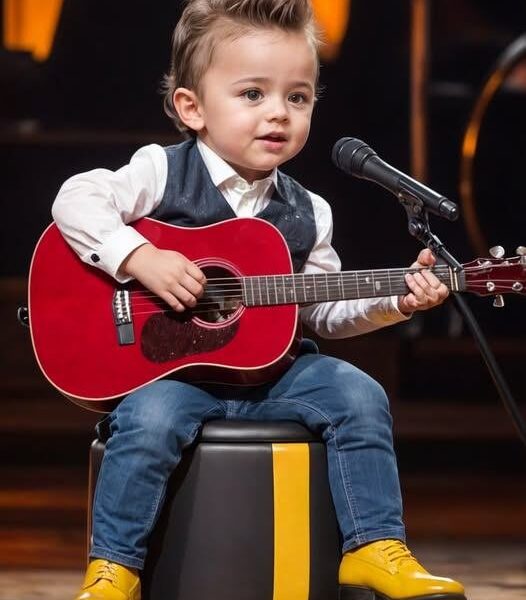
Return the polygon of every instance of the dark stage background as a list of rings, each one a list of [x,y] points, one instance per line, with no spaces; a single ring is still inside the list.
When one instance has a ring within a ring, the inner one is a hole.
[[[169,144],[179,139],[163,112],[158,87],[169,60],[170,36],[181,10],[179,1],[65,0],[52,52],[45,63],[35,63],[28,53],[0,51],[0,163],[2,167],[1,265],[0,270],[2,332],[0,394],[6,409],[0,425],[0,447],[8,477],[2,477],[4,489],[42,500],[35,505],[26,500],[9,505],[0,522],[10,541],[30,530],[46,545],[45,517],[56,518],[70,529],[75,549],[82,546],[84,471],[95,416],[69,404],[48,385],[34,363],[28,331],[16,324],[16,307],[25,303],[26,279],[35,242],[50,220],[50,206],[63,180],[77,172],[97,167],[119,168],[139,146],[153,142]],[[475,347],[451,303],[401,326],[356,339],[321,343],[323,350],[353,361],[379,379],[391,395],[402,481],[408,491],[408,528],[415,535],[480,535],[520,537],[526,533],[525,455]],[[317,107],[308,148],[283,169],[332,203],[335,224],[334,241],[345,269],[395,267],[410,265],[421,246],[407,233],[405,213],[394,197],[370,183],[346,177],[330,163],[332,144],[345,135],[366,140],[382,158],[408,173],[419,149],[410,143],[417,110],[411,103],[411,66],[415,0],[353,0],[350,25],[337,57],[322,64],[323,93]],[[428,74],[422,98],[426,120],[427,184],[461,204],[462,216],[455,224],[432,219],[432,228],[461,263],[472,259],[479,252],[459,189],[462,140],[471,115],[484,84],[502,53],[526,31],[526,4],[520,0],[436,0],[423,3],[428,9]],[[524,53],[484,113],[474,168],[475,224],[489,244],[501,243],[511,255],[519,244],[526,245],[526,201],[523,182],[526,153],[526,57]],[[525,297],[507,297],[505,309],[493,309],[490,298],[468,300],[486,332],[524,414],[525,403]],[[57,564],[77,564],[80,558],[58,552]],[[17,564],[32,564],[32,550],[25,548]],[[9,541],[7,549],[21,546]]]

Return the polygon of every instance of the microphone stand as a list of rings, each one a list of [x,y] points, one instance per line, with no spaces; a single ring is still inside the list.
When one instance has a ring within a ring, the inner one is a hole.
[[[473,313],[459,292],[453,292],[452,296],[460,313],[477,344],[480,352],[503,404],[515,427],[522,442],[526,447],[526,426],[518,406],[514,398],[492,351]],[[464,268],[447,249],[441,241],[430,229],[428,212],[423,201],[416,196],[406,191],[401,191],[398,195],[399,200],[406,212],[408,219],[408,230],[410,234],[421,242],[448,265],[457,273]]]

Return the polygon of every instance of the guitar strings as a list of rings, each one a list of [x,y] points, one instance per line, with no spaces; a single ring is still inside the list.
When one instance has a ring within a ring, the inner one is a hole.
[[[375,281],[389,280],[395,277],[406,274],[413,274],[426,269],[424,268],[398,268],[400,269],[375,270],[369,271],[365,270],[348,272],[326,273],[316,273],[298,274],[294,273],[284,274],[258,275],[220,278],[211,278],[207,279],[207,283],[218,281],[224,286],[237,285],[241,285],[240,280],[265,280],[283,278],[285,283],[290,284],[284,278],[292,278],[294,283],[297,281],[303,284],[306,278],[316,279],[320,279],[319,285],[325,285],[325,280],[331,279],[339,281],[344,280],[349,282],[349,278],[355,280],[359,277],[373,277]],[[450,269],[447,265],[437,265],[430,270],[436,275],[443,276],[449,275]],[[471,267],[465,267],[462,271],[468,274],[473,272],[486,270],[489,265],[479,265]],[[491,268],[508,268],[510,265],[500,264],[491,264]],[[131,290],[129,295],[134,295],[144,293],[140,291]]]
[[[321,272],[311,273],[296,273],[259,275],[232,277],[208,278],[207,283],[218,281],[222,283],[229,282],[238,283],[241,279],[264,278],[290,278],[299,279],[316,277],[323,278],[327,277],[332,278],[368,276],[373,276],[376,281],[380,277],[393,277],[408,273],[413,274],[423,270],[428,270],[424,266],[417,268],[408,268],[388,269],[349,271],[326,273]],[[490,266],[493,268],[508,268],[510,264],[492,264],[488,265],[480,265],[469,267],[464,267],[462,272],[469,273],[476,271],[486,270]],[[430,269],[432,273],[441,275],[448,274],[450,269],[448,265],[436,265]]]
[[[369,271],[299,274],[269,275],[223,278],[209,278],[206,283],[217,281],[221,284],[206,285],[206,295],[197,301],[196,309],[189,309],[195,312],[208,312],[212,309],[219,310],[231,310],[222,308],[216,300],[227,301],[243,301],[243,287],[240,280],[250,281],[252,296],[259,296],[260,305],[287,304],[284,302],[270,302],[270,294],[277,296],[278,292],[283,294],[290,289],[297,297],[297,292],[303,292],[304,302],[321,300],[326,301],[330,300],[331,293],[344,291],[343,287],[351,282],[361,292],[360,287],[377,283],[389,283],[390,293],[395,294],[407,292],[407,288],[403,283],[400,287],[393,286],[392,279],[402,274],[419,272],[421,268],[409,269],[400,269],[377,270],[368,275]],[[134,296],[134,308],[146,307],[151,305],[149,299],[156,298],[162,303],[162,298],[146,290],[130,291],[130,296]],[[446,282],[450,271],[448,265],[438,265],[431,270],[440,278],[446,276]],[[486,270],[489,265],[479,265],[464,268],[464,272],[469,273]],[[153,312],[169,312],[174,309],[162,309],[151,311],[139,312],[134,309],[134,314],[147,314]],[[506,279],[492,278],[493,283],[511,283],[515,279]],[[473,286],[487,283],[487,279],[475,280],[471,279],[469,283]],[[372,277],[373,281],[368,283],[358,280],[359,275]],[[267,284],[274,279],[274,289]],[[501,264],[495,265],[491,267],[505,267],[510,266]],[[296,290],[296,284],[300,285],[304,289]],[[268,303],[264,303],[263,298],[266,294]],[[296,297],[293,303],[301,303]],[[314,292],[314,297],[306,297]],[[360,297],[366,297],[360,293]],[[205,309],[206,305],[211,309]],[[277,281],[281,277],[281,282]]]
[[[251,296],[261,298],[265,296],[278,298],[286,295],[287,292],[292,292],[296,295],[309,297],[309,301],[316,300],[318,296],[322,298],[333,293],[342,295],[342,283],[329,282],[328,285],[322,284],[318,286],[305,286],[300,289],[293,286],[277,288],[262,286],[250,291]],[[206,288],[206,294],[201,298],[205,300],[239,298],[245,297],[241,285],[233,288]],[[159,298],[156,294],[143,292],[136,292],[133,300],[134,306],[149,305],[152,299]],[[389,282],[389,292],[394,294],[407,292],[408,287],[404,284]],[[361,283],[356,286],[356,282],[352,284],[359,288],[359,298],[374,297],[381,295],[376,293],[366,297],[365,284]],[[496,285],[512,285],[516,280],[512,278],[501,279],[493,278],[492,282]],[[472,280],[469,282],[471,287],[481,286],[485,287],[488,282],[487,279]],[[375,291],[374,285],[372,282],[368,286]],[[283,302],[277,301],[268,304],[279,304]],[[344,287],[350,282],[343,282]],[[376,279],[376,283],[382,283]]]
[[[198,300],[196,307],[188,309],[192,314],[207,313],[212,311],[223,312],[235,312],[241,305],[230,307],[222,307],[219,302],[214,301],[210,298]],[[132,314],[136,316],[148,314],[176,312],[174,309],[160,307],[156,309],[152,308],[149,310],[132,310]],[[228,301],[243,301],[243,294],[238,295],[220,296],[221,300]],[[408,288],[401,288],[393,290],[393,294],[404,293]],[[503,279],[501,280],[495,280],[499,283],[511,283],[514,279]],[[299,304],[308,303],[306,302],[274,303],[280,305],[291,304]],[[263,303],[258,306],[270,306],[274,304],[272,303],[267,304]],[[134,303],[134,307],[140,307],[140,304]],[[144,303],[143,306],[150,306],[150,303]],[[481,280],[480,283],[484,284],[487,280]],[[159,298],[159,303],[163,300]],[[184,314],[184,312],[179,314]]]
[[[359,280],[355,273],[322,273],[279,275],[272,275],[252,276],[237,278],[218,278],[206,280],[208,284],[206,288],[207,293],[222,294],[242,289],[242,280],[252,287],[259,286],[268,286],[269,281],[274,280],[274,284],[270,284],[270,289],[277,286],[281,293],[284,288],[291,289],[298,287],[304,287],[308,290],[316,286],[322,289],[331,286],[335,289],[339,289],[343,285],[353,284],[362,287],[376,283],[388,283],[395,286],[393,280],[397,274],[397,270],[391,270],[385,274],[375,274],[370,283]],[[156,297],[156,295],[145,290],[132,290],[129,295],[135,297],[139,296],[143,299]],[[398,274],[413,273],[420,271],[421,269],[412,270],[400,269]],[[435,270],[434,273],[440,276],[445,276],[449,274],[449,269],[439,271]],[[219,281],[223,287],[215,285],[208,285],[212,281]],[[286,281],[286,277],[293,278],[293,281]],[[229,281],[233,283],[224,283]]]
[[[336,285],[341,281],[356,281],[361,274],[364,277],[371,277],[376,281],[388,281],[392,278],[408,273],[414,274],[425,269],[391,269],[384,271],[374,271],[374,275],[367,275],[368,271],[357,271],[333,273],[294,273],[270,275],[252,275],[237,277],[219,277],[207,279],[207,284],[211,282],[218,281],[224,286],[242,286],[241,280],[258,280],[263,284],[264,280],[283,279],[282,283],[303,285],[306,283],[315,283],[324,286],[326,280],[332,279],[332,283]],[[431,272],[443,276],[449,273],[449,267],[437,267]],[[142,290],[131,290],[129,295],[143,294]],[[286,280],[286,278],[293,278],[292,282]],[[316,278],[320,281],[311,281]],[[211,286],[207,285],[207,290]]]

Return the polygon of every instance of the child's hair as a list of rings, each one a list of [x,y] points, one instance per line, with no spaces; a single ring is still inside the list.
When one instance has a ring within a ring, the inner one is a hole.
[[[317,52],[320,40],[314,21],[310,0],[187,0],[187,5],[173,33],[170,70],[163,80],[164,110],[180,131],[196,135],[181,122],[173,103],[173,93],[180,86],[199,92],[199,88],[202,77],[211,63],[216,46],[221,40],[237,38],[254,28],[270,28],[274,27],[287,31],[304,32],[313,47],[318,62]]]

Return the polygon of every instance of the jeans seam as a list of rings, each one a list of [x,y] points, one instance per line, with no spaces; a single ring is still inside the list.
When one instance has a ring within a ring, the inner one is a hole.
[[[334,425],[329,417],[322,411],[313,407],[297,398],[283,396],[284,400],[274,399],[264,401],[270,403],[286,404],[285,400],[293,402],[322,416],[325,421],[329,424],[334,441],[337,456],[340,475],[343,485],[343,489],[355,531],[356,538],[361,542],[364,538],[363,529],[361,525],[359,516],[355,501],[353,499],[351,478],[347,470],[344,469],[341,459],[341,451],[338,444],[337,435],[337,429]],[[347,485],[350,489],[351,497],[348,496]]]
[[[166,477],[164,483],[159,489],[159,492],[152,502],[150,513],[148,519],[145,523],[146,537],[148,539],[155,525],[158,515],[162,509],[162,505],[166,492],[167,485],[173,471],[173,469],[167,479]],[[181,445],[181,455],[183,450],[192,444],[196,437],[201,427],[200,422],[193,427],[188,438],[188,442]],[[214,411],[217,407],[211,407],[203,416],[203,422],[205,421],[205,417]]]
[[[361,525],[361,521],[354,498],[351,479],[348,469],[346,469],[342,463],[341,452],[338,446],[337,437],[337,432],[335,431],[334,436],[335,444],[340,472],[344,485],[344,491],[354,526],[356,538],[359,540],[363,539],[363,529]],[[347,490],[347,485],[350,490],[350,496]]]

